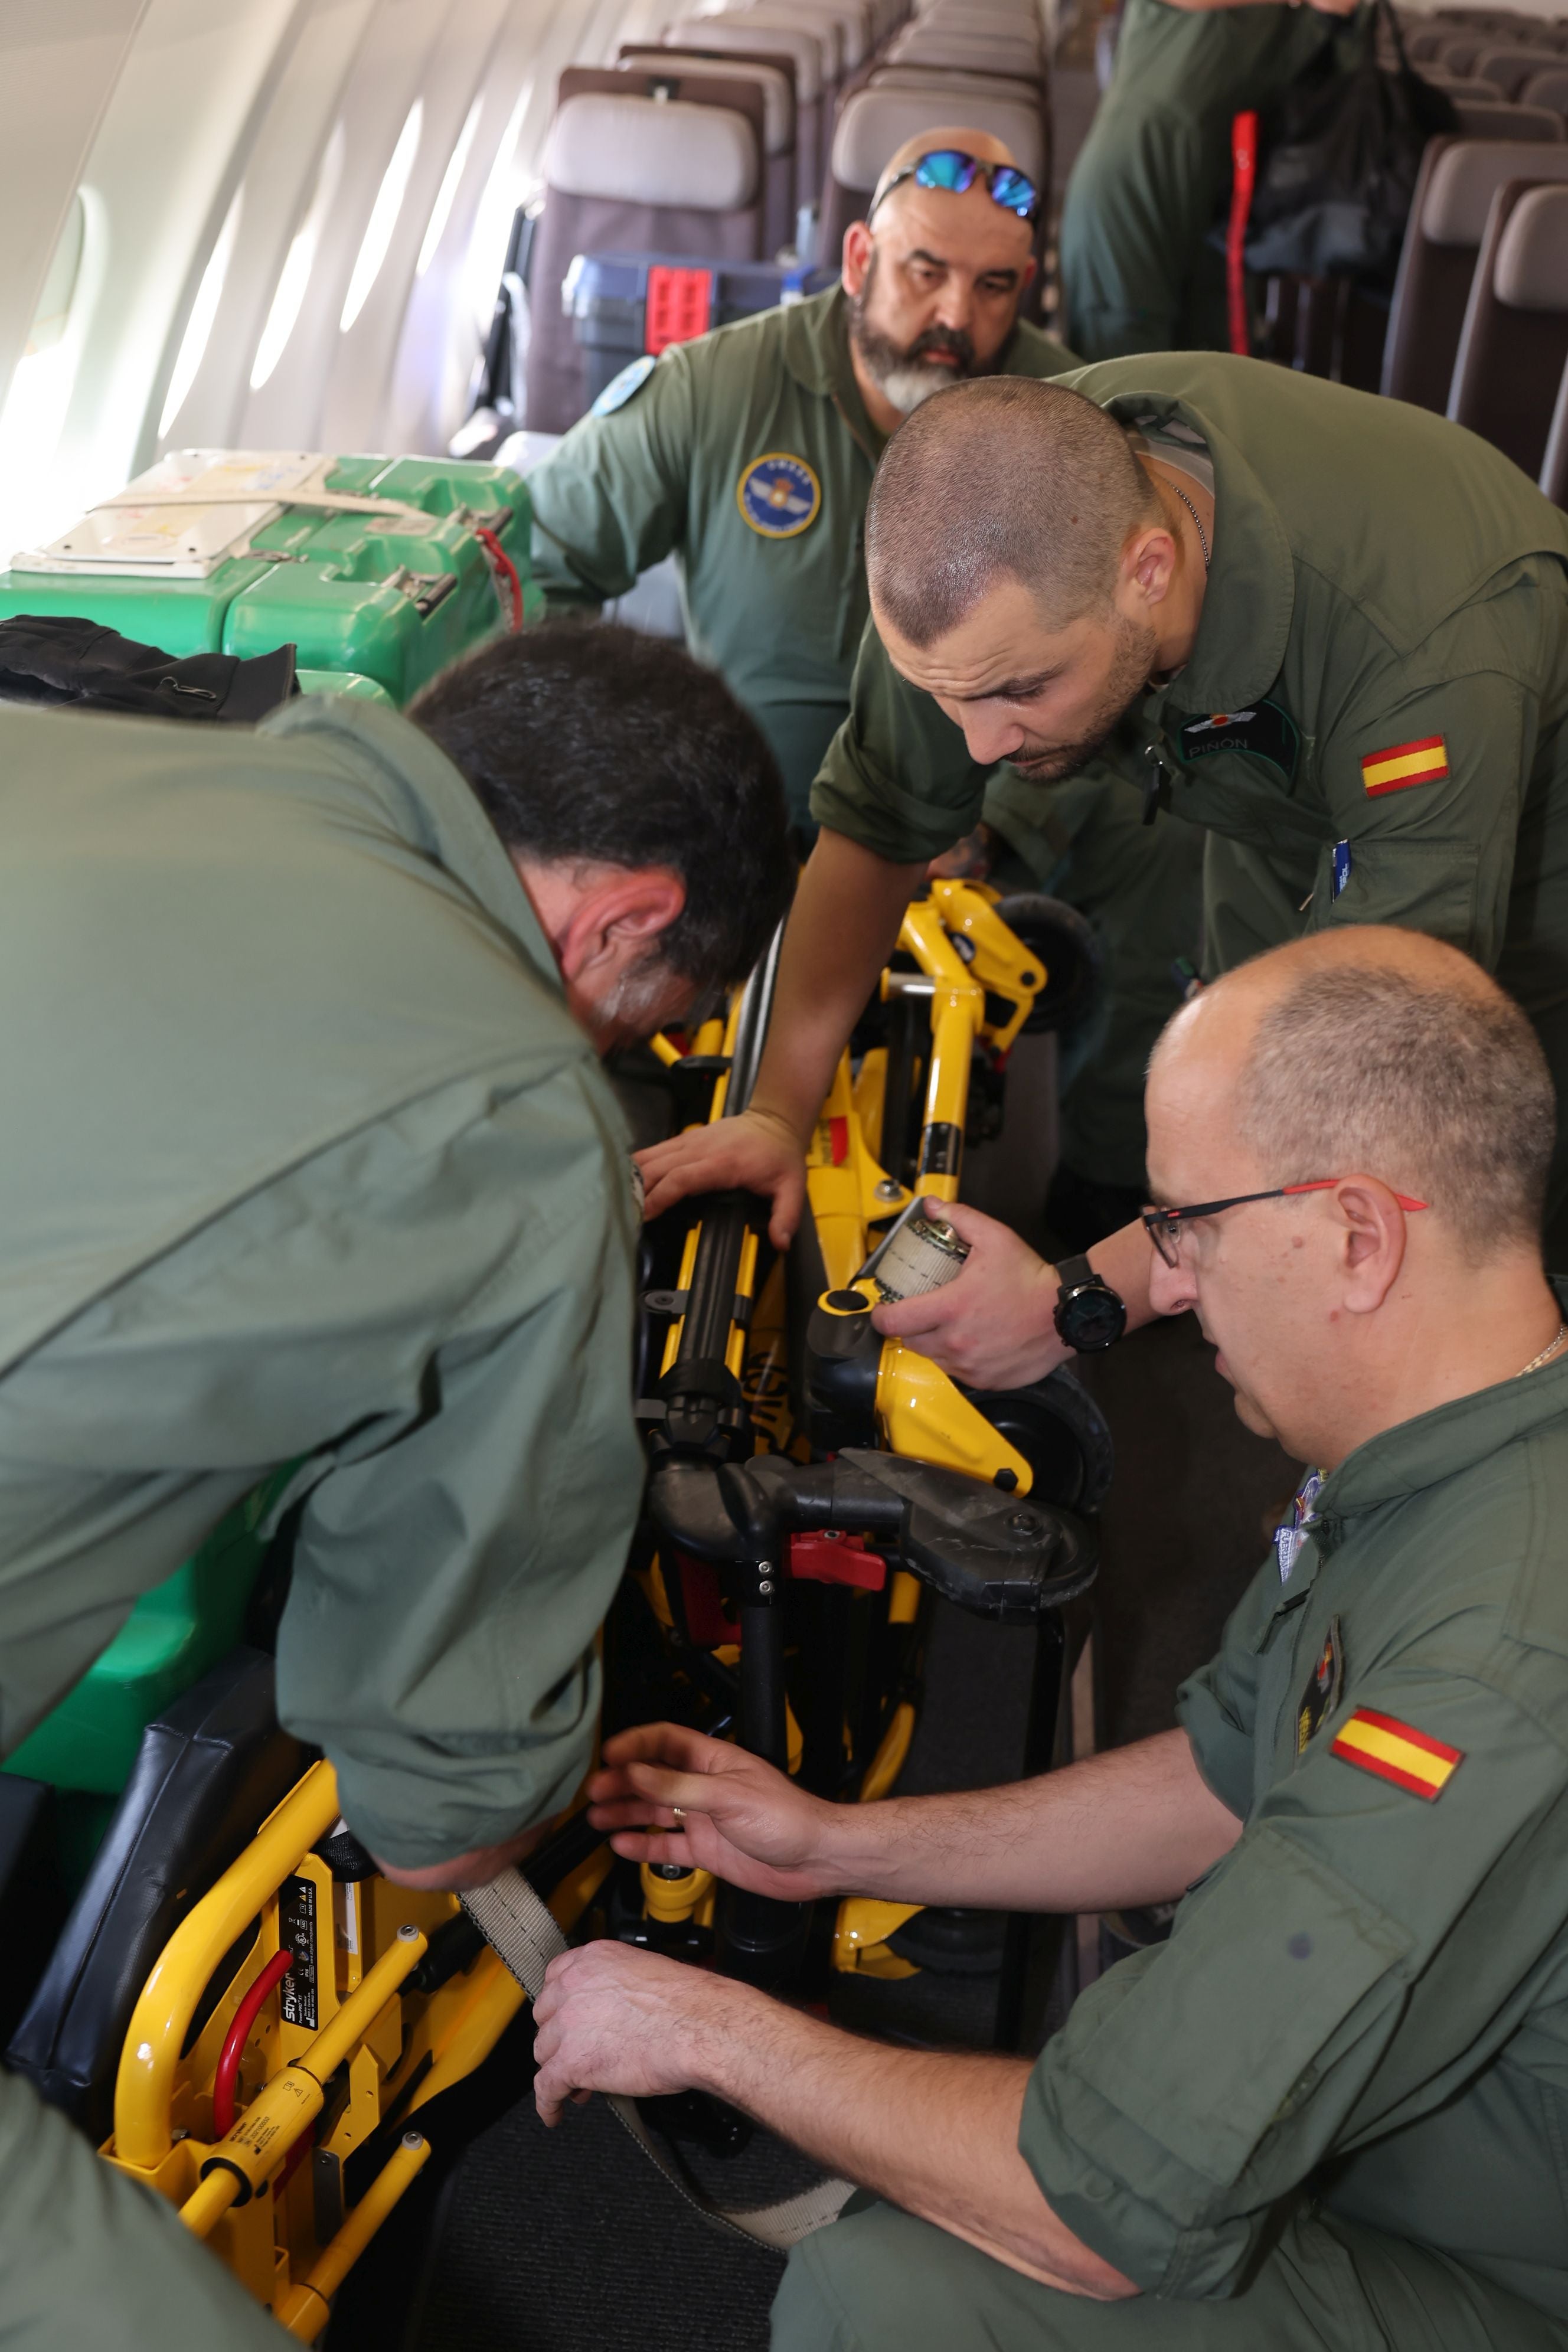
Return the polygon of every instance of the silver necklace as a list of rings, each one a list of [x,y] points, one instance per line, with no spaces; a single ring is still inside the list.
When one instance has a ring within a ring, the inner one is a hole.
[[[1540,1368],[1553,1356],[1568,1339],[1568,1324],[1560,1322],[1557,1332],[1551,1343],[1524,1366],[1515,1378],[1521,1378]]]
[[[1182,501],[1191,514],[1199,537],[1206,572],[1210,567],[1210,550],[1198,512],[1193,501],[1178,485],[1168,481],[1167,485]]]

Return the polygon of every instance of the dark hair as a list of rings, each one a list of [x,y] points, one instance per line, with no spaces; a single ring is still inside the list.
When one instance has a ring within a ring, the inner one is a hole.
[[[756,726],[719,677],[670,642],[612,625],[563,617],[493,641],[447,669],[415,699],[407,712],[464,774],[507,848],[541,862],[592,860],[632,869],[666,866],[685,883],[685,907],[657,942],[657,953],[677,971],[704,986],[735,983],[750,971],[790,900],[795,879],[782,784],[774,758]]]
[[[995,377],[943,389],[901,424],[878,467],[866,519],[868,579],[873,603],[908,642],[923,649],[949,635],[1004,578],[1022,582],[1052,627],[1105,610],[1113,596],[1120,557],[1130,532],[1160,510],[1124,429],[1093,401],[1062,383],[1032,379]]]

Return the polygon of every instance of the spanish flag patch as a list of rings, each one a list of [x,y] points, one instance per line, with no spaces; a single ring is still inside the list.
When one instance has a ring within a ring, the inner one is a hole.
[[[1446,778],[1449,772],[1445,737],[1439,736],[1415,740],[1366,755],[1361,762],[1364,788],[1368,796],[1375,796]]]
[[[1367,1708],[1357,1708],[1331,1742],[1332,1754],[1431,1801],[1439,1796],[1462,1759],[1465,1752],[1435,1739],[1395,1718]]]

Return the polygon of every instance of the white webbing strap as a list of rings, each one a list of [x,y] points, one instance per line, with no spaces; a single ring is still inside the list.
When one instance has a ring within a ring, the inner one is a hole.
[[[436,528],[440,519],[405,502],[366,495],[342,494],[329,491],[237,488],[216,493],[200,491],[129,490],[98,503],[93,513],[129,509],[198,509],[270,506],[326,514],[348,513],[376,516],[424,535]]]
[[[798,2194],[761,2208],[739,2210],[720,2206],[650,2135],[633,2099],[611,2095],[606,2102],[652,2163],[689,2206],[711,2224],[783,2252],[837,2218],[854,2189],[851,2183],[830,2178]],[[549,1962],[568,1947],[550,1911],[518,1870],[509,1868],[489,1885],[462,1895],[462,1906],[531,2000],[538,1998]]]

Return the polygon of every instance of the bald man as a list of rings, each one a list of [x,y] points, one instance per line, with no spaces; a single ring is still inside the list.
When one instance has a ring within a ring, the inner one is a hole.
[[[848,709],[856,659],[868,620],[863,523],[875,469],[894,429],[933,392],[974,376],[1049,377],[1077,363],[1066,349],[1017,314],[1034,270],[1036,195],[1001,141],[962,126],[936,129],[900,147],[883,171],[866,219],[845,231],[841,286],[632,363],[532,476],[534,570],[552,610],[597,608],[672,551],[679,572],[688,642],[753,713],[778,757],[795,825],[808,833],[812,782]],[[1143,1181],[1142,1079],[1149,1048],[1173,1001],[1172,961],[1194,951],[1199,928],[1201,844],[1153,845],[1141,827],[1141,799],[1113,770],[1096,766],[1046,808],[1004,770],[984,806],[978,867],[1006,887],[1044,887],[1068,899],[1096,923],[1110,968],[1101,1035],[1064,1099],[1059,1214],[1086,1246],[1136,1206]]]
[[[870,2193],[795,2252],[774,2308],[774,2352],[1565,2352],[1568,2334],[1562,2147],[1568,2129],[1568,1640],[1560,1535],[1568,1514],[1568,1290],[1543,1275],[1540,1228],[1555,1110],[1543,1055],[1523,1013],[1468,958],[1415,934],[1374,926],[1298,942],[1246,964],[1174,1017],[1150,1070],[1149,1295],[1157,1313],[1196,1312],[1244,1421],[1311,1467],[1215,1658],[1183,1687],[1177,1729],[1020,1786],[847,1808],[821,1802],[740,1750],[668,1724],[621,1735],[593,1785],[595,1818],[626,1857],[710,1869],[740,1885],[795,1900],[842,1893],[1065,1913],[1179,1901],[1171,1939],[1117,1965],[1084,1994],[1038,2061],[889,2049],[840,2033],[750,1989],[616,1944],[590,1945],[555,1961],[537,2009],[540,2110],[552,2123],[574,2090],[659,2093],[697,2085],[732,2102]]]

